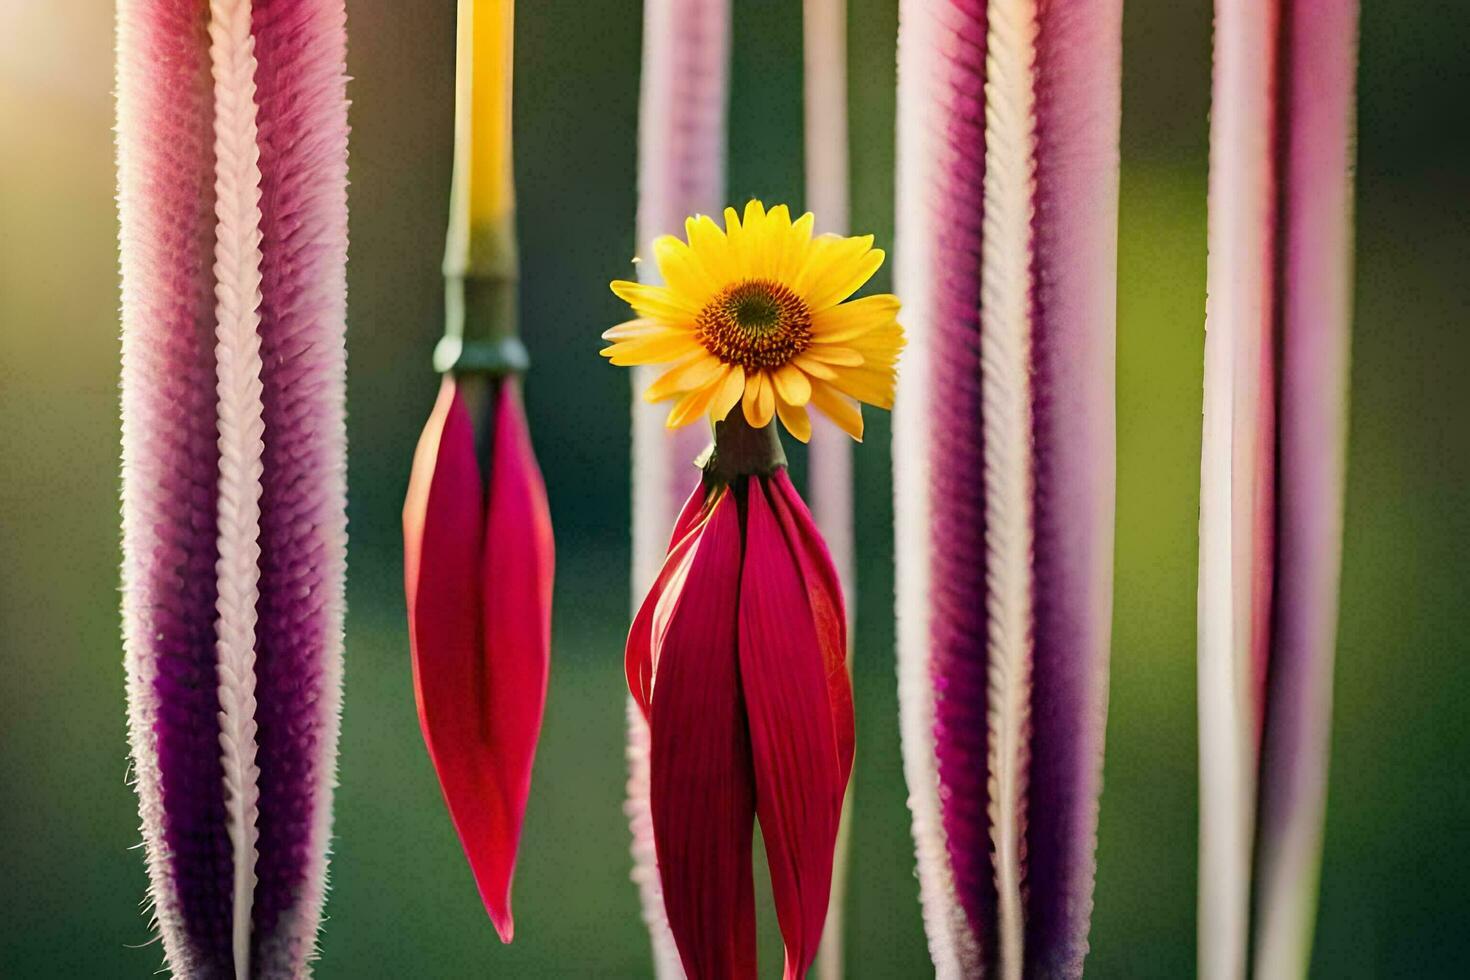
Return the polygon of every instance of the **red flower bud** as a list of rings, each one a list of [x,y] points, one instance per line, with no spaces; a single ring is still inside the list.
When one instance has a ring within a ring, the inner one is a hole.
[[[547,689],[554,554],[551,525],[542,478],[531,447],[516,378],[496,381],[490,471],[482,484],[470,418],[453,376],[447,376],[417,449],[404,513],[405,575],[416,698],[423,735],[485,907],[504,943],[513,937],[510,889]]]

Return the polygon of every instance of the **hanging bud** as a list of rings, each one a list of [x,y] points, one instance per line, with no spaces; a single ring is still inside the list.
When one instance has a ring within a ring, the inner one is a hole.
[[[444,271],[446,282],[446,331],[434,354],[435,365],[444,375],[439,395],[416,449],[403,515],[405,584],[415,692],[422,734],[483,903],[503,943],[513,940],[511,888],[547,691],[555,548],[544,482],[533,451],[521,396],[521,376],[529,365],[518,335],[517,264],[511,137],[511,98],[514,16],[513,0],[459,0],[455,166]],[[471,404],[484,420],[477,439]]]

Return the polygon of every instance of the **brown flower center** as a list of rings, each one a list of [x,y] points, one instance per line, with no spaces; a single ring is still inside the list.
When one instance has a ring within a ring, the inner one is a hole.
[[[785,285],[769,280],[752,279],[734,283],[715,295],[700,312],[696,320],[696,339],[712,354],[725,363],[739,365],[746,370],[773,369],[782,366],[811,345],[811,316],[806,303]]]

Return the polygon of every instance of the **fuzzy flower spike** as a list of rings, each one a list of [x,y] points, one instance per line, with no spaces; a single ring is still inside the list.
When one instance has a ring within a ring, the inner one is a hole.
[[[669,234],[655,240],[652,250],[665,286],[615,280],[611,290],[631,305],[637,317],[602,334],[612,345],[601,352],[616,365],[661,364],[669,367],[643,394],[649,402],[675,400],[666,424],[674,429],[706,416],[723,421],[738,402],[748,425],[761,429],[778,416],[786,429],[803,443],[811,437],[810,404],[860,441],[864,426],[857,402],[892,408],[897,358],[904,342],[897,297],[884,293],[845,303],[881,266],[885,253],[872,247],[873,237],[812,236],[813,216],[808,212],[793,222],[784,204],[767,211],[759,201],[751,200],[740,217],[733,207],[724,209],[725,229],[705,215],[686,220],[687,242]]]
[[[742,222],[729,210],[726,233],[705,217],[688,221],[692,246],[667,237],[657,245],[665,288],[613,284],[647,319],[611,330],[613,363],[675,362],[650,393],[656,398],[678,396],[671,426],[708,414],[714,421],[714,444],[701,459],[702,479],[677,520],[663,568],[634,618],[626,649],[628,687],[650,730],[650,812],[665,910],[684,970],[691,978],[756,976],[752,835],[757,818],[763,832],[789,979],[805,975],[817,952],[827,912],[841,808],[853,760],[854,726],[843,595],[828,548],[789,478],[773,415],[803,440],[809,435],[808,402],[825,407],[856,437],[862,424],[851,395],[887,405],[902,337],[892,295],[838,305],[869,277],[881,259],[869,239],[810,238],[811,215],[791,224],[783,207],[767,213],[753,201]]]
[[[179,977],[302,977],[310,974],[326,890],[341,697],[346,547],[346,349],[347,172],[346,23],[342,0],[122,0],[116,5],[118,194],[122,296],[123,610],[130,739],[153,912],[168,970]]]

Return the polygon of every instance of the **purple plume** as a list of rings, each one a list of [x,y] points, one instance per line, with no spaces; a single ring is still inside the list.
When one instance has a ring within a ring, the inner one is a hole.
[[[1343,499],[1352,255],[1352,169],[1357,32],[1357,0],[1288,0],[1279,4],[1217,0],[1209,210],[1209,254],[1200,525],[1199,696],[1201,777],[1199,975],[1227,980],[1245,975],[1251,959],[1257,976],[1305,977],[1311,948],[1325,803]]]
[[[905,3],[900,8],[897,282],[911,336],[896,407],[894,440],[901,721],[926,928],[938,976],[1078,976],[1087,950],[1107,688],[1114,488],[1113,384],[1121,6],[1117,0]]]
[[[345,333],[346,179],[345,22],[342,0],[122,0],[118,6],[118,171],[123,310],[123,603],[131,743],[155,914],[169,967],[180,976],[300,976],[309,970],[324,891],[339,713],[345,562]]]
[[[220,757],[214,633],[218,450],[215,443],[213,139],[207,8],[197,0],[137,1],[118,4],[118,169],[122,291],[123,611],[132,753],[155,914],[170,965],[182,975],[224,976],[230,973],[231,862]]]

